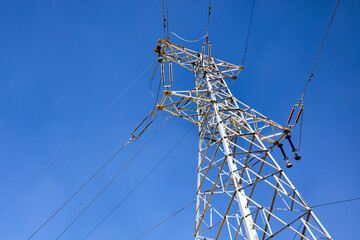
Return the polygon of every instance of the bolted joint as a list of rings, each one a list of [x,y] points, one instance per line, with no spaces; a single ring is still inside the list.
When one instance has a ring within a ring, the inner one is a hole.
[[[154,50],[155,53],[160,54],[161,52],[161,47],[162,46],[158,45],[157,46]]]
[[[164,106],[160,105],[156,105],[156,109],[161,110],[165,109],[164,108]]]
[[[164,90],[163,92],[165,96],[167,96],[171,95],[172,91],[170,90]]]

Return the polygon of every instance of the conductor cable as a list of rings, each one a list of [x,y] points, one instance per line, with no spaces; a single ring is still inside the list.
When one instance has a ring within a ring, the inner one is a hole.
[[[28,240],[34,237],[45,225],[63,209],[85,186],[87,186],[90,181],[96,176],[114,159],[117,154],[121,152],[129,143],[131,143],[134,138],[134,134],[117,152],[100,167],[86,182],[82,185],[57,209],[41,226],[36,229],[28,239]],[[149,127],[148,123],[146,127],[146,128]],[[143,133],[144,131],[140,132]],[[154,136],[157,132],[153,135]],[[147,118],[146,116],[145,120]],[[139,134],[138,137],[140,136]]]
[[[84,240],[88,238],[97,228],[101,226],[101,224],[115,212],[122,204],[125,200],[129,198],[142,183],[152,174],[155,170],[164,160],[181,142],[185,137],[193,128],[195,126],[192,126],[178,141],[154,166],[141,180],[122,200],[99,222],[83,239]]]
[[[88,204],[73,220],[61,233],[56,239],[56,240],[60,238],[75,222],[96,200],[114,181],[123,171],[123,170],[127,168],[127,167],[134,159],[145,147],[157,134],[164,126],[169,120],[171,118],[167,118],[166,120],[161,126],[150,138],[146,143],[144,143],[142,147],[135,153],[131,159],[126,162],[126,163],[115,175],[100,191]]]
[[[12,204],[28,189],[56,163],[61,157],[63,155],[96,123],[121,97],[147,72],[157,60],[156,60],[150,64],[138,77],[129,84],[127,88],[122,91],[101,113],[76,137],[75,137],[65,149],[57,155],[53,161],[52,161],[40,172],[11,199],[9,201],[5,206],[0,209],[0,214],[3,212]]]

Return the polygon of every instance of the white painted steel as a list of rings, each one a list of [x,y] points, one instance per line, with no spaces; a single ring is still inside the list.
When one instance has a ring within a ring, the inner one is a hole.
[[[160,40],[158,45],[161,49],[158,56],[165,62],[174,62],[191,71],[195,74],[195,89],[185,91],[164,91],[164,95],[157,108],[190,121],[199,126],[199,136],[195,228],[195,240],[228,239],[265,240],[287,235],[284,239],[332,239],[329,234],[290,180],[273,155],[277,145],[290,133],[289,129],[276,123],[235,98],[226,84],[226,79],[235,79],[242,68],[211,57],[207,42],[203,47],[201,54],[175,44]]]

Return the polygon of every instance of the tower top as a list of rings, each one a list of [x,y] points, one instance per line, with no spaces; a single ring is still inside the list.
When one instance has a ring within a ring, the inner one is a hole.
[[[222,74],[223,78],[237,79],[238,75],[243,68],[243,66],[239,66],[211,57],[211,42],[207,42],[202,45],[202,53],[191,50],[179,45],[171,43],[160,38],[154,51],[159,55],[160,59],[162,56],[164,61],[171,61],[178,64],[195,73],[196,73],[196,66],[205,62],[209,62],[211,59],[212,65],[208,65],[208,67],[217,67],[216,70]],[[210,70],[215,70],[214,68]]]

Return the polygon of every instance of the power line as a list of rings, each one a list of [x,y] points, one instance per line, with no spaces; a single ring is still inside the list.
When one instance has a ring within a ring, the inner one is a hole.
[[[92,179],[115,157],[129,142],[130,144],[130,140],[129,140],[103,165],[83,184],[80,188],[57,209],[42,225],[38,228],[36,230],[28,239],[28,240],[35,236],[52,218],[56,216],[58,212],[59,212],[76,196]]]
[[[205,35],[199,39],[195,40],[188,40],[181,37],[175,33],[173,32],[171,32],[169,33],[175,36],[181,40],[187,42],[192,43],[200,41],[205,38],[208,36],[206,35]]]
[[[309,83],[312,79],[314,70],[317,63],[319,57],[324,44],[328,33],[331,25],[332,23],[337,10],[340,2],[340,0],[338,0],[337,4],[334,11],[327,29],[320,47],[319,51],[317,55],[313,66],[308,80],[305,86],[304,90],[300,99],[300,103],[304,102],[303,101],[303,98],[304,96]]]
[[[166,28],[167,26],[166,32],[167,30],[167,40],[169,40],[169,24],[168,9],[168,1],[167,0],[165,1],[166,7],[166,13],[167,25]]]
[[[154,98],[154,104],[152,112],[153,111],[154,111],[158,102],[160,90],[161,88],[161,79],[159,79],[159,83],[157,91],[156,98]],[[162,62],[161,64],[163,64]]]
[[[163,16],[163,20],[164,36],[164,41],[166,38],[166,34],[167,20],[165,10],[165,5],[164,0],[162,0],[162,6]]]
[[[129,84],[127,88],[122,91],[100,114],[76,137],[72,140],[70,144],[61,152],[57,155],[53,161],[42,171],[37,175],[20,191],[0,210],[0,214],[4,211],[21,196],[24,192],[42,176],[49,169],[59,160],[61,156],[65,154],[92,126],[118,101],[142,76],[146,73],[157,60],[156,60],[148,66],[138,77]]]
[[[208,16],[207,26],[206,41],[207,42],[208,42],[209,32],[210,19],[211,11],[211,0],[209,0]]]
[[[36,230],[28,239],[28,240],[35,236],[45,225],[63,209],[79,192],[101,171],[113,160],[118,153],[133,140],[134,136],[132,136],[117,152],[100,167],[86,182],[75,191],[75,193],[68,198],[54,213],[39,227]],[[148,123],[145,127],[145,129],[147,128],[149,124]],[[143,133],[144,129],[139,135],[139,137],[141,133]],[[148,116],[144,119],[148,118],[149,114]],[[137,129],[139,126],[135,128]],[[144,122],[144,121],[145,120],[141,121]]]
[[[194,200],[189,204],[182,208],[165,219],[161,222],[143,233],[134,239],[134,240],[138,239],[156,228],[173,217],[179,213],[184,210],[195,202],[197,200]],[[321,207],[324,206],[328,205],[337,204],[353,201],[360,200],[360,196],[359,198],[356,198],[339,201],[326,203],[312,206],[311,208]],[[300,229],[301,225],[299,228]]]
[[[315,205],[310,208],[313,208],[320,207],[330,205],[343,203],[348,202],[360,200],[360,197],[356,198],[350,199],[338,201],[326,203]]]
[[[251,28],[252,24],[253,15],[255,3],[255,0],[253,0],[251,12],[249,24],[248,29],[246,41],[244,53],[242,62],[242,66],[244,66],[245,59],[248,47],[248,44],[250,33]]]
[[[151,228],[140,235],[138,237],[134,238],[134,240],[138,239],[150,232],[154,230],[156,228],[164,223],[176,215],[184,210],[188,207],[192,205],[197,200],[193,200],[192,202],[187,205],[171,215],[165,219],[161,222]]]
[[[144,143],[142,147],[135,153],[131,159],[127,161],[127,162],[115,175],[101,190],[89,203],[73,220],[61,233],[56,239],[56,240],[60,238],[75,222],[96,200],[114,181],[122,172],[145,147],[157,134],[163,127],[168,121],[171,118],[168,118],[161,126],[150,138],[146,143]]]
[[[298,235],[296,232],[295,232],[294,236],[292,240],[295,240]],[[301,223],[298,228],[297,231],[298,233],[301,227],[302,227],[303,223]]]
[[[155,98],[152,91],[152,82],[156,73],[159,63],[160,62],[158,62],[155,67],[154,71],[151,78],[150,79],[150,84],[149,89],[150,87],[150,92],[151,96],[155,99]]]
[[[300,126],[299,133],[299,143],[297,151],[300,152],[302,140],[302,133],[303,123],[304,109],[301,114]]]
[[[83,239],[84,240],[88,238],[100,225],[118,209],[126,199],[130,197],[135,190],[149,177],[153,172],[163,161],[180,143],[185,137],[193,128],[192,126],[178,141],[153,167],[141,180],[122,200],[99,222]]]
[[[138,239],[156,228],[173,217],[177,214],[184,210],[195,202],[197,200],[194,200],[189,204],[182,208],[165,219],[161,222],[143,233],[134,239],[134,240]],[[360,200],[360,197],[356,198],[339,201],[326,203],[312,206],[311,208],[321,207],[323,206],[337,204],[353,201]],[[299,230],[301,226],[302,225],[300,225]]]
[[[312,206],[310,207],[312,208],[321,207],[329,205],[338,204],[348,202],[360,200],[360,197],[356,198],[344,200],[332,202],[320,204]],[[302,222],[297,230],[298,232],[299,230],[302,226],[303,223]],[[296,233],[293,239],[294,240],[296,238],[297,234]]]
[[[304,106],[303,99],[304,97],[309,84],[312,79],[314,71],[316,65],[323,47],[327,36],[336,13],[340,2],[340,0],[338,0],[337,4],[335,8],[332,16],[330,21],[323,39],[317,55],[310,74],[303,91],[298,104],[294,105],[291,111],[290,115],[288,119],[287,126],[291,128],[292,127],[294,127],[299,119],[300,115],[301,115],[300,127],[299,138],[299,143],[298,147],[297,152],[300,152],[301,143],[302,139],[302,128],[303,124]],[[299,108],[298,116],[297,116],[294,124],[290,126],[290,122],[293,114],[296,108]]]

